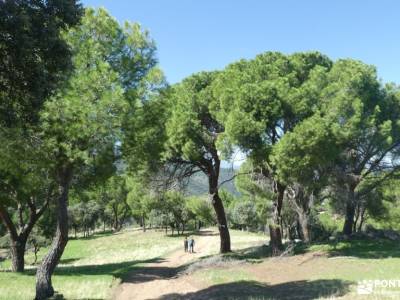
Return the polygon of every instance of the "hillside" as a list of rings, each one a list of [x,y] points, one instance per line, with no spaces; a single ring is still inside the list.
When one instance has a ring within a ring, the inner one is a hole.
[[[190,179],[188,184],[186,188],[186,193],[190,195],[202,195],[208,193],[208,179],[204,173],[199,172],[193,175]],[[220,183],[225,181],[231,179],[234,174],[234,170],[227,168],[221,168],[220,173],[219,181]],[[224,183],[221,188],[226,190],[231,193],[235,195],[240,195],[236,188],[234,184],[234,179]]]

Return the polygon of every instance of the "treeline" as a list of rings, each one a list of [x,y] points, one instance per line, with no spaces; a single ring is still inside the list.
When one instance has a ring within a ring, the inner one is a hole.
[[[325,211],[343,220],[342,235],[349,236],[363,228],[367,216],[384,219],[387,227],[397,223],[400,134],[400,95],[398,85],[381,83],[374,67],[352,59],[333,60],[318,52],[297,53],[290,55],[269,51],[249,60],[240,60],[219,71],[197,73],[172,86],[168,85],[157,64],[156,47],[148,32],[135,23],[120,24],[104,10],[83,9],[76,1],[0,1],[0,170],[0,232],[8,231],[13,271],[23,272],[28,239],[33,236],[53,237],[49,250],[37,270],[36,299],[46,299],[54,294],[51,278],[67,244],[69,232],[83,232],[85,236],[101,225],[118,230],[132,217],[143,226],[161,226],[181,233],[189,226],[217,224],[220,235],[220,249],[222,253],[231,251],[229,227],[253,230],[268,230],[272,254],[277,256],[283,249],[282,237],[299,238],[307,242],[326,234],[320,216]],[[221,161],[231,159],[238,150],[246,156],[246,161],[232,178],[242,194],[235,197],[221,190]],[[200,172],[207,178],[207,197],[189,197],[184,193],[188,178]]]
[[[313,211],[327,199],[344,219],[342,233],[346,236],[353,235],[354,229],[362,228],[366,212],[374,213],[382,203],[387,186],[397,180],[399,174],[400,124],[399,119],[400,107],[398,86],[391,84],[384,85],[379,81],[374,67],[351,59],[333,61],[318,52],[300,53],[289,55],[269,51],[251,60],[242,60],[227,66],[224,70],[194,74],[170,88],[153,102],[147,104],[147,114],[151,113],[154,103],[158,104],[156,115],[164,121],[147,123],[146,132],[158,132],[158,138],[131,135],[131,139],[136,144],[152,142],[151,149],[159,150],[151,156],[169,164],[167,171],[173,172],[176,177],[185,177],[201,171],[208,177],[210,199],[214,209],[221,237],[221,252],[230,251],[230,241],[226,211],[220,193],[219,175],[221,160],[230,158],[237,148],[247,155],[247,162],[236,176],[250,174],[256,188],[265,191],[264,204],[259,209],[269,206],[267,217],[272,252],[275,256],[282,251],[282,227],[293,227],[292,221],[284,217],[283,212],[294,215],[300,237],[307,242],[311,240],[310,219]],[[136,154],[129,159],[136,166],[148,158]],[[251,209],[249,202],[242,209]]]
[[[24,272],[24,256],[29,237],[44,217],[48,220],[46,231],[53,236],[48,252],[37,269],[36,280],[36,299],[46,299],[54,294],[51,278],[67,244],[70,225],[68,214],[73,212],[73,206],[87,198],[85,194],[102,186],[107,189],[101,194],[111,211],[120,209],[120,205],[111,203],[119,191],[107,190],[108,181],[118,175],[118,161],[122,157],[121,144],[124,133],[132,130],[131,119],[135,119],[141,103],[148,100],[166,85],[162,73],[157,67],[156,50],[154,42],[140,25],[128,22],[121,25],[104,10],[85,9],[75,0],[57,1],[10,1],[0,1],[0,98],[0,218],[9,235],[13,271]],[[90,228],[92,220],[87,220],[89,204],[82,204],[85,232]],[[113,219],[113,226],[120,227],[119,219]]]

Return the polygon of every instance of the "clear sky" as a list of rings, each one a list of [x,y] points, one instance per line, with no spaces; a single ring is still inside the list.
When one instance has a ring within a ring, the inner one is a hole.
[[[242,58],[251,58],[259,53],[271,50],[289,53],[300,51],[317,50],[333,58],[355,58],[377,67],[379,76],[384,82],[391,81],[400,83],[400,1],[394,0],[302,0],[229,0],[82,0],[84,6],[104,7],[121,22],[127,20],[139,22],[150,31],[157,44],[160,64],[170,83],[174,83],[195,72],[222,68],[229,63]]]

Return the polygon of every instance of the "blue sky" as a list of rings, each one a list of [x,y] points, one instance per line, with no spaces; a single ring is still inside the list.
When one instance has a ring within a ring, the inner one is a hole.
[[[104,7],[121,22],[127,20],[139,22],[150,31],[158,46],[158,58],[169,82],[174,83],[195,72],[222,68],[229,63],[242,58],[251,58],[260,53],[271,50],[289,53],[300,51],[317,50],[333,58],[355,58],[377,67],[379,76],[384,82],[392,81],[400,83],[400,1],[392,0],[343,0],[317,1],[283,0],[279,1],[257,0],[101,0],[82,0],[84,6]]]

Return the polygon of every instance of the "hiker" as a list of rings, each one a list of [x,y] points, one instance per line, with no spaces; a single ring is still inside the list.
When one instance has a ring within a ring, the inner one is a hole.
[[[189,241],[189,251],[190,253],[194,253],[194,242],[195,244],[193,237],[191,237],[191,239]]]
[[[185,237],[184,242],[184,252],[188,252],[188,241],[187,237]]]

